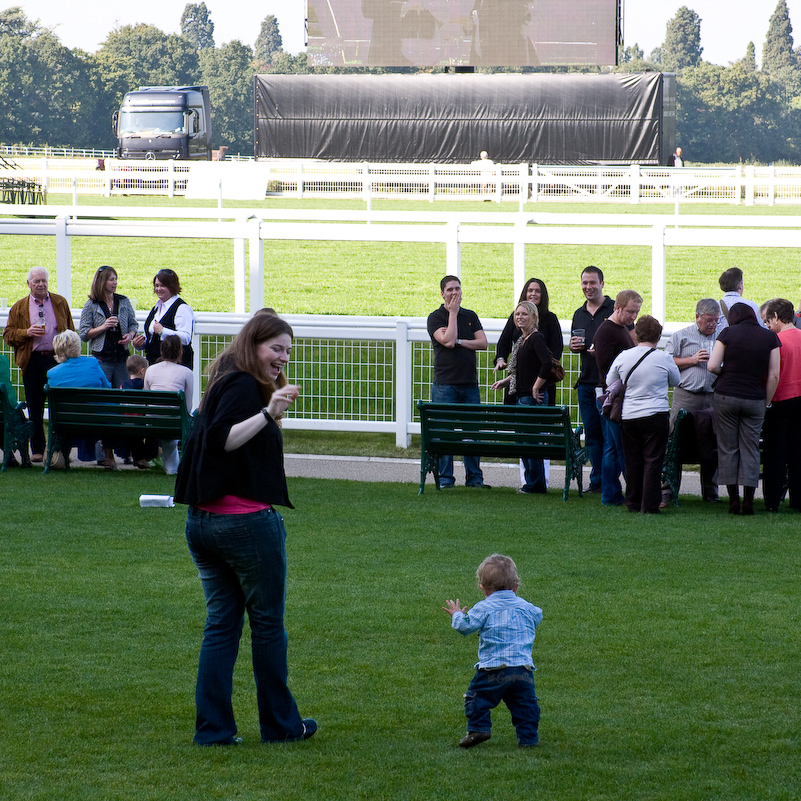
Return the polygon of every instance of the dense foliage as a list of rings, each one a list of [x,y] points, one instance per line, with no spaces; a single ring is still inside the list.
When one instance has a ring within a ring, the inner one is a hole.
[[[94,55],[64,47],[51,30],[27,18],[18,6],[0,12],[0,143],[110,149],[116,145],[110,121],[125,92],[142,85],[206,84],[210,87],[215,148],[225,144],[232,153],[253,154],[252,82],[254,73],[361,72],[360,68],[316,68],[308,64],[305,52],[295,56],[284,51],[276,17],[266,16],[253,46],[237,41],[215,46],[214,26],[205,3],[187,3],[181,17],[181,35],[167,34],[149,24],[116,27]],[[665,41],[646,58],[636,43],[621,50],[617,71],[666,70],[678,73],[677,139],[690,163],[777,162],[801,163],[801,61],[794,44],[786,0],[778,0],[762,50],[761,68],[756,67],[756,47],[751,42],[743,58],[723,68],[702,59],[701,17],[687,6],[682,6],[667,24]],[[414,68],[376,68],[374,72],[413,72]],[[523,72],[550,71],[545,68],[525,68]]]

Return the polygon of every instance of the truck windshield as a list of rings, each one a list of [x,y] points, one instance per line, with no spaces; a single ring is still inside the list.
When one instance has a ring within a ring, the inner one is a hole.
[[[120,135],[150,132],[158,133],[177,132],[183,132],[185,116],[182,111],[128,110],[122,110],[120,115],[119,130]]]

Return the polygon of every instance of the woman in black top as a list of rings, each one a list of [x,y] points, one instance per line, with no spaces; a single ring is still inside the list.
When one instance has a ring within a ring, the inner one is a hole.
[[[210,381],[185,448],[176,479],[175,501],[189,505],[186,534],[190,551],[198,569],[206,600],[207,616],[198,669],[196,696],[197,712],[195,742],[201,745],[230,745],[238,742],[231,700],[233,673],[246,610],[249,618],[262,743],[308,739],[318,727],[313,718],[302,719],[287,684],[287,636],[283,621],[286,589],[286,534],[282,518],[273,505],[290,506],[284,470],[281,431],[276,421],[298,396],[299,386],[277,386],[290,355],[293,336],[291,326],[276,316],[260,314],[253,317],[211,367]]]
[[[544,338],[553,358],[560,359],[563,351],[563,338],[559,321],[556,315],[549,310],[549,295],[545,282],[537,278],[531,278],[526,282],[520,295],[519,302],[525,300],[534,303],[537,308],[539,317],[538,329]],[[506,369],[513,345],[520,335],[520,330],[514,323],[514,312],[509,318],[496,345],[495,362],[496,371]],[[555,405],[556,388],[555,383],[546,386],[547,405]],[[517,399],[506,392],[504,398],[504,404],[514,405]]]
[[[551,369],[551,354],[544,337],[537,329],[538,313],[536,305],[528,301],[521,301],[513,313],[513,319],[521,334],[516,340],[509,358],[509,375],[491,385],[493,390],[504,389],[517,398],[517,405],[547,405],[545,393],[546,381]],[[547,489],[543,460],[523,458],[525,482],[519,493],[544,493]]]
[[[718,336],[707,364],[708,370],[718,375],[714,385],[713,409],[718,448],[718,481],[727,486],[730,514],[752,515],[755,490],[759,483],[760,465],[759,440],[765,415],[766,406],[770,404],[778,384],[780,363],[780,340],[776,334],[760,326],[752,309],[744,303],[735,303],[728,312],[728,325]],[[743,500],[741,508],[739,492],[739,485],[743,485]]]

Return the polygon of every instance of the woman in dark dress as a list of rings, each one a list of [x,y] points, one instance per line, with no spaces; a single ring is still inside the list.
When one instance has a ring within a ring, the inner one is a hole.
[[[545,393],[546,381],[551,368],[551,354],[544,337],[537,329],[538,313],[536,305],[529,301],[520,301],[513,314],[515,325],[520,329],[520,335],[516,340],[509,358],[509,375],[491,385],[493,390],[504,389],[517,398],[517,405],[545,405]],[[523,462],[525,482],[518,492],[526,494],[546,492],[547,487],[543,459],[539,458],[534,459],[524,458]]]
[[[753,515],[754,494],[759,482],[760,468],[759,440],[767,407],[771,402],[779,381],[780,365],[780,340],[776,334],[760,326],[752,309],[744,303],[735,303],[728,312],[728,325],[718,336],[708,362],[708,370],[718,375],[714,386],[713,409],[718,447],[718,482],[726,485],[729,498],[729,512],[733,514]],[[741,507],[739,485],[743,485],[743,499]]]
[[[545,282],[537,278],[530,278],[524,286],[518,301],[529,301],[536,305],[539,317],[538,329],[544,338],[553,358],[560,359],[563,351],[563,338],[559,321],[556,315],[549,310],[549,295]],[[495,362],[495,371],[506,370],[514,342],[521,336],[520,330],[514,323],[514,312],[509,318],[496,345]],[[555,405],[556,395],[556,385],[552,383],[546,386],[546,405]],[[504,393],[504,404],[515,405],[516,399],[508,393]]]
[[[257,314],[246,324],[228,349],[212,365],[209,383],[184,450],[176,481],[175,500],[189,505],[185,535],[201,580],[208,610],[197,676],[195,742],[201,745],[231,745],[238,742],[231,697],[233,676],[246,611],[250,622],[253,669],[256,684],[261,742],[279,742],[307,739],[318,729],[315,720],[301,717],[288,685],[287,634],[284,625],[287,569],[284,522],[275,505],[290,507],[283,462],[282,434],[277,421],[298,396],[299,386],[277,386],[290,356],[293,337],[291,326],[275,315]]]

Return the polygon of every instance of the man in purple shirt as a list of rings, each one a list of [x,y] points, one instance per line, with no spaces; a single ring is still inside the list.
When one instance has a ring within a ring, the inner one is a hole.
[[[68,302],[61,296],[48,292],[49,273],[44,267],[36,266],[29,270],[27,281],[30,293],[11,307],[3,334],[4,342],[14,349],[14,362],[22,373],[29,418],[33,424],[33,434],[31,438],[31,462],[42,462],[46,444],[43,423],[43,417],[45,400],[44,389],[47,371],[56,365],[52,342],[55,335],[67,329],[75,330]]]

